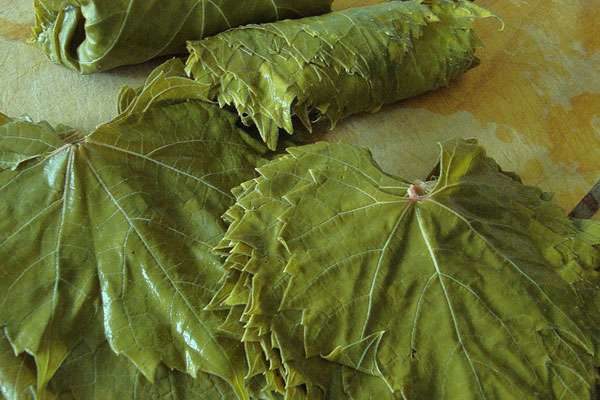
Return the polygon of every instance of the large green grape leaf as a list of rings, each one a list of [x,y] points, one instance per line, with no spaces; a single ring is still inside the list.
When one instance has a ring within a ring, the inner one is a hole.
[[[342,118],[355,113],[376,111],[383,105],[423,93],[444,86],[474,65],[477,40],[471,29],[472,22],[478,17],[489,16],[488,12],[468,1],[437,0],[428,5],[419,0],[393,1],[366,7],[348,9],[323,16],[259,25],[244,26],[200,41],[189,43],[188,73],[205,87],[206,95],[220,103],[234,106],[246,124],[254,123],[270,149],[276,149],[280,127],[291,134],[294,130],[292,117],[297,116],[309,130],[315,119],[325,119],[333,126]]]
[[[144,112],[125,115],[85,136],[74,131],[34,154],[29,141],[52,135],[38,125],[25,121],[12,121],[2,126],[0,141],[1,166],[12,166],[0,171],[0,302],[0,321],[17,355],[26,352],[35,357],[39,390],[45,386],[93,321],[97,309],[102,308],[106,340],[114,351],[129,358],[149,380],[153,380],[162,365],[195,376],[202,371],[218,375],[233,385],[241,398],[246,397],[242,381],[246,372],[241,344],[219,337],[216,332],[222,317],[203,309],[213,295],[223,272],[221,260],[210,251],[225,232],[220,216],[234,201],[229,189],[253,176],[254,167],[261,159],[260,146],[236,126],[236,116],[209,103],[171,100],[167,102],[149,102]],[[14,123],[19,127],[13,132],[9,127]]]
[[[502,172],[476,143],[456,140],[442,146],[439,179],[413,185],[372,168],[371,156],[346,145],[320,144],[287,149],[297,161],[273,170],[302,182],[281,196],[278,204],[289,203],[272,221],[260,202],[249,208],[243,198],[251,194],[252,185],[244,184],[246,191],[238,201],[243,211],[230,208],[229,215],[235,217],[224,240],[242,242],[269,255],[273,251],[261,241],[263,229],[274,230],[288,253],[283,272],[290,274],[283,300],[254,294],[251,302],[267,299],[267,306],[278,311],[273,320],[294,310],[302,312],[286,323],[288,328],[301,324],[304,334],[299,338],[271,322],[271,330],[279,339],[281,351],[303,347],[306,358],[321,356],[349,367],[343,371],[345,392],[358,399],[377,394],[377,398],[537,398],[590,399],[594,390],[598,361],[597,304],[599,255],[596,225],[574,223],[539,190],[524,185],[513,175]],[[253,287],[262,271],[281,267],[279,248],[272,260],[252,269],[250,262],[241,270],[254,275]],[[256,181],[273,179],[266,164]],[[382,379],[373,380],[359,370]],[[278,281],[272,277],[261,286]]]
[[[51,60],[86,74],[110,69],[120,66],[140,63],[162,55],[184,53],[186,40],[197,40],[239,25],[321,14],[331,10],[331,0],[247,0],[242,3],[238,0],[183,0],[161,1],[109,0],[35,0],[36,23],[33,40],[48,56]]]
[[[569,253],[576,229],[537,189],[528,187],[499,171],[497,165],[486,157],[481,148],[472,143],[454,142],[443,146],[439,179],[429,185],[412,185],[405,196],[392,196],[372,185],[355,186],[351,192],[346,185],[315,172],[315,186],[286,196],[295,205],[285,217],[286,227],[281,236],[294,256],[286,269],[292,276],[282,308],[301,308],[307,354],[326,354],[328,358],[382,377],[390,387],[410,398],[507,398],[511,396],[589,399],[595,380],[594,360],[598,337],[594,337],[573,283],[592,278],[588,271],[592,264],[581,264],[589,255],[595,264],[600,259],[597,251],[588,245],[580,254]],[[572,280],[562,279],[564,267],[577,270]],[[353,230],[361,226],[359,235]]]

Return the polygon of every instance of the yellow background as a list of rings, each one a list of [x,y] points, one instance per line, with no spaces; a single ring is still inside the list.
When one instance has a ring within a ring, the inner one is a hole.
[[[377,159],[387,171],[411,179],[424,178],[434,166],[437,156],[437,142],[454,137],[476,137],[504,169],[516,171],[529,184],[539,185],[545,190],[554,192],[559,203],[569,211],[600,178],[600,0],[482,0],[477,3],[487,7],[504,20],[505,28],[501,32],[498,20],[488,19],[477,23],[477,31],[486,46],[477,53],[483,63],[449,88],[385,108],[378,114],[354,116],[323,137],[328,140],[356,143],[370,148]],[[53,123],[61,122],[86,131],[115,115],[117,89],[123,84],[139,84],[157,62],[91,76],[80,76],[59,66],[52,65],[35,49],[26,44],[33,18],[29,0],[0,0],[0,111],[12,116],[27,114],[36,120],[45,119]],[[334,7],[339,8],[376,3],[377,0],[337,0]]]

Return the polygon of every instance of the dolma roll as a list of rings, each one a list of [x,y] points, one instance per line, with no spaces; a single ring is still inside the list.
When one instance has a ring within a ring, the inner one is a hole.
[[[476,64],[475,50],[478,41],[472,29],[473,20],[492,14],[469,1],[434,0],[430,1],[411,0],[386,2],[381,4],[345,10],[321,16],[237,28],[189,45],[190,57],[187,64],[187,73],[206,86],[207,97],[235,107],[245,123],[256,125],[264,141],[273,149],[277,146],[280,128],[291,134],[294,130],[292,117],[297,116],[308,129],[316,119],[325,119],[333,126],[342,118],[359,112],[379,110],[382,105],[417,95],[444,86]]]
[[[51,60],[86,74],[111,69],[119,66],[141,63],[157,56],[184,53],[186,40],[196,40],[243,24],[268,22],[286,18],[298,18],[328,12],[331,8],[331,0],[168,0],[35,0],[36,24],[32,41],[41,47]]]

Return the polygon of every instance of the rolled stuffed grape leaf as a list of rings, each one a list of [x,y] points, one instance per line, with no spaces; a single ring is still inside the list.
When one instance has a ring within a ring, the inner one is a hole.
[[[474,52],[478,41],[471,28],[474,20],[491,14],[468,1],[435,0],[429,5],[420,0],[392,1],[370,6],[345,10],[321,16],[261,25],[249,25],[189,44],[190,56],[187,67],[188,73],[204,86],[208,97],[221,103],[234,106],[246,124],[255,124],[264,140],[272,150],[276,148],[280,128],[290,134],[294,132],[292,117],[296,116],[309,130],[315,120],[324,119],[333,126],[342,118],[356,113],[377,111],[382,105],[417,95],[444,86],[473,66],[477,62]]]
[[[318,144],[287,149],[290,155],[261,167],[260,177],[236,190],[237,204],[226,213],[232,224],[219,247],[228,252],[229,276],[236,270],[251,277],[242,329],[255,329],[251,319],[256,313],[268,317],[266,325],[285,361],[285,350],[302,348],[306,359],[321,357],[347,367],[342,370],[343,390],[351,398],[367,398],[377,392],[378,398],[459,398],[464,399],[555,398],[588,400],[595,395],[600,337],[597,330],[600,255],[597,224],[573,222],[538,189],[523,185],[513,174],[504,173],[474,141],[452,141],[442,145],[438,178],[413,184],[386,174],[374,165],[368,152],[340,144]],[[222,294],[236,291],[223,285],[210,305],[226,307],[228,298]],[[302,335],[290,334],[301,325]],[[288,175],[286,183],[277,177]],[[282,296],[279,281],[285,284]]]
[[[246,370],[242,345],[220,336],[217,331],[222,319],[217,313],[202,310],[213,296],[223,272],[221,260],[210,251],[224,235],[225,226],[220,217],[233,202],[230,189],[252,177],[255,166],[262,160],[263,147],[238,128],[235,115],[212,104],[171,96],[169,101],[146,100],[143,111],[128,113],[88,134],[17,119],[8,121],[0,127],[0,239],[0,323],[16,354],[29,353],[35,360],[39,391],[43,389],[79,342],[92,329],[98,310],[102,309],[105,339],[113,351],[129,359],[150,382],[163,366],[194,376],[206,372],[224,379],[242,400],[249,397],[243,382]],[[168,77],[158,74],[156,82]],[[138,96],[147,96],[144,89]]]
[[[159,56],[185,52],[186,40],[197,40],[240,25],[273,21],[286,18],[296,18],[330,12],[331,0],[249,0],[242,2],[238,0],[175,0],[171,1],[97,0],[34,0],[36,22],[33,41],[44,51],[53,62],[61,64],[85,74],[107,70],[120,66],[140,63]]]

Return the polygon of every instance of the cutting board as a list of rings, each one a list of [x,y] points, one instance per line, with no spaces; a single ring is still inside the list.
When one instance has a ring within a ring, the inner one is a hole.
[[[477,52],[483,63],[448,88],[387,107],[378,113],[351,117],[322,138],[327,140],[353,143],[371,148],[377,161],[389,172],[410,179],[424,179],[437,162],[438,142],[457,137],[473,137],[478,139],[505,169],[517,172],[525,182],[555,193],[556,200],[567,210],[571,210],[600,179],[600,0],[481,0],[477,3],[490,9],[504,22],[504,26],[496,19],[482,20],[477,25],[477,31],[486,46]],[[41,53],[26,43],[33,22],[31,0],[0,0],[0,111],[12,116],[29,115],[36,120],[45,119],[52,123],[64,123],[83,130],[89,130],[115,116],[117,90],[122,84],[138,85],[157,62],[90,76],[81,76],[62,67],[50,64]],[[337,9],[376,3],[377,0],[338,0],[333,4]]]

